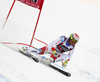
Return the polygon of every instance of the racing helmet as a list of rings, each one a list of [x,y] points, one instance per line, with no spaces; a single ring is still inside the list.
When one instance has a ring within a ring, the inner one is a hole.
[[[70,34],[69,39],[76,44],[79,40],[79,35],[75,33],[71,33],[73,34]]]

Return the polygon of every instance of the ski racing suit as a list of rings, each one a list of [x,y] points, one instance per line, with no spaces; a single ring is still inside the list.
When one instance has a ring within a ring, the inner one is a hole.
[[[50,52],[50,53],[53,53],[53,51],[56,51],[59,54],[58,57],[54,57],[53,54],[51,55],[50,56],[55,60],[56,63],[57,61],[66,61],[67,60],[67,62],[70,60],[71,57],[71,58],[75,48],[75,45],[70,45],[70,44],[68,44],[69,39],[67,37],[64,36],[62,36],[56,40],[46,46],[44,46],[44,47],[40,48],[41,51]],[[39,52],[39,54],[44,54],[44,52]],[[66,54],[64,52],[68,52],[68,54]],[[68,51],[69,51],[69,52]]]

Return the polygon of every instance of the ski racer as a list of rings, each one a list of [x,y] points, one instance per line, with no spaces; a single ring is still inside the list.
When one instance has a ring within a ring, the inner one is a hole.
[[[62,66],[65,67],[67,66],[68,62],[71,58],[73,54],[75,48],[75,44],[79,41],[79,35],[75,33],[74,33],[70,34],[71,35],[67,38],[66,36],[62,36],[60,37],[56,40],[55,40],[51,43],[46,46],[43,47],[38,50],[30,49],[28,49],[28,52],[32,51],[31,52],[37,51],[38,54],[42,54],[42,56],[45,52],[49,52],[53,54],[50,54],[50,58],[48,58],[51,62],[55,62],[62,61]],[[67,54],[63,52],[68,52],[68,54]]]

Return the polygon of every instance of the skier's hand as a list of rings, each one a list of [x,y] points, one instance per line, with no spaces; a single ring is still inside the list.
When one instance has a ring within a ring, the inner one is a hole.
[[[62,62],[62,66],[65,67],[67,66],[68,62],[68,60],[66,60],[63,64]]]
[[[53,56],[57,58],[58,58],[58,53],[57,53],[55,48],[53,46],[52,48]]]
[[[53,56],[57,58],[58,58],[58,53],[56,52],[52,54],[54,55]]]

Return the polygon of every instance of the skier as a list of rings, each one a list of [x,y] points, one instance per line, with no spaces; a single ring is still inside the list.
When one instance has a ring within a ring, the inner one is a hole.
[[[31,48],[32,49],[28,49],[29,54],[30,52],[34,52],[35,51],[36,53],[36,50],[38,54],[42,54],[42,56],[45,52],[49,52],[53,54],[50,54],[50,58],[47,59],[50,60],[52,62],[65,61],[63,62],[62,62],[62,66],[65,67],[67,66],[68,62],[71,58],[75,48],[75,44],[79,41],[79,35],[75,33],[71,33],[73,34],[69,34],[71,35],[67,38],[66,36],[62,36],[56,40],[46,46],[43,47],[38,50]],[[65,52],[68,52],[68,54],[63,53]]]

